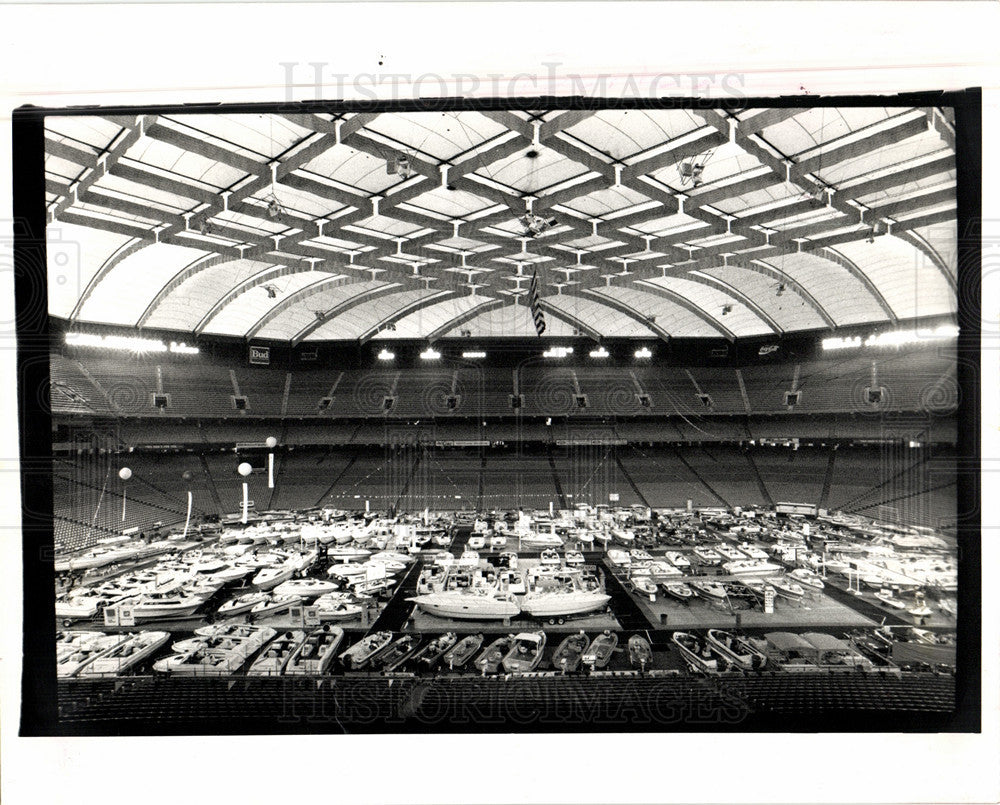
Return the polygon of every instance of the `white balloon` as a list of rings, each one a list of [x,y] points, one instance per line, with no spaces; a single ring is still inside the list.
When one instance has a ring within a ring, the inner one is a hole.
[[[132,477],[132,473],[131,469],[127,467],[122,467],[119,472],[119,477],[123,480],[127,481]]]
[[[242,462],[238,467],[238,471],[240,475],[244,476],[248,476],[252,472],[252,468],[250,464],[246,462]]]
[[[267,447],[273,449],[277,444],[277,438],[271,436],[266,439],[266,443]]]

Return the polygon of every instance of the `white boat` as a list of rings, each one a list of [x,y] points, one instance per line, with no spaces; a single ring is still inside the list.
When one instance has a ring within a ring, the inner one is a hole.
[[[207,600],[206,596],[189,594],[183,591],[160,593],[154,592],[141,595],[133,604],[133,614],[136,621],[187,617],[193,615]]]
[[[744,670],[756,670],[763,667],[767,661],[766,655],[750,643],[747,639],[722,630],[710,629],[707,634],[707,642],[709,649],[718,655],[731,665]]]
[[[554,549],[546,549],[541,552],[540,557],[540,564],[558,567],[563,563],[558,552]]]
[[[739,544],[739,550],[751,559],[759,560],[763,561],[768,559],[768,555],[766,551],[762,549],[745,542]]]
[[[230,617],[246,613],[251,611],[255,605],[267,600],[269,597],[267,593],[258,591],[240,595],[226,602],[219,607],[217,614],[223,617]]]
[[[723,563],[722,567],[726,574],[753,577],[760,577],[771,576],[782,571],[780,566],[766,562],[755,560],[738,560]]]
[[[825,589],[825,585],[821,577],[812,571],[805,568],[797,568],[789,573],[788,576],[803,587],[813,592],[820,592]]]
[[[730,562],[737,562],[744,561],[748,558],[743,553],[734,547],[724,544],[720,544],[716,546],[715,550],[721,557]]]
[[[330,550],[328,552],[328,557],[339,562],[358,561],[362,561],[368,558],[372,555],[372,551],[363,548],[355,547],[346,547]]]
[[[481,634],[475,635],[470,635],[457,642],[453,647],[444,654],[443,661],[451,670],[462,667],[470,660],[481,647],[485,637]]]
[[[526,550],[540,550],[548,548],[559,548],[563,547],[564,542],[557,534],[532,531],[527,531],[518,533],[520,548]]]
[[[284,669],[284,675],[301,675],[322,674],[329,668],[344,637],[344,630],[335,626],[324,625],[309,634],[296,648],[291,655]]]
[[[721,563],[722,559],[721,555],[712,548],[705,546],[698,546],[693,549],[693,553],[703,564],[712,565],[717,565]]]
[[[576,541],[582,545],[584,549],[589,550],[593,547],[595,540],[595,534],[586,530],[578,530],[574,536]]]
[[[333,578],[337,578],[345,580],[358,577],[365,577],[367,574],[367,569],[365,563],[351,562],[332,565],[327,569],[327,575]]]
[[[876,599],[890,607],[897,610],[902,610],[906,609],[907,605],[905,602],[899,599],[895,598],[891,590],[883,590],[873,595]]]
[[[269,643],[250,667],[247,673],[248,676],[276,676],[282,674],[291,656],[306,637],[306,633],[302,631],[287,631],[277,636],[271,643]]]
[[[171,655],[154,663],[153,668],[156,672],[180,676],[218,676],[236,674],[245,664],[247,659],[244,655],[222,649],[197,648],[193,651]]]
[[[317,609],[319,618],[323,621],[340,621],[349,620],[360,617],[362,610],[361,605],[349,600],[345,600],[339,593],[331,593],[319,597],[314,604]]]
[[[179,641],[173,644],[171,648],[177,654],[190,653],[201,648],[213,650],[224,650],[245,656],[249,656],[257,651],[277,633],[273,628],[242,624],[225,624],[205,627],[196,631],[194,637]]]
[[[656,560],[640,565],[633,564],[631,568],[632,575],[644,575],[648,576],[655,581],[666,579],[678,579],[683,576],[682,572],[677,568],[662,561]]]
[[[675,567],[683,571],[690,568],[690,561],[681,553],[674,551],[668,551],[665,555],[666,560],[672,564]]]
[[[303,598],[298,595],[287,595],[267,594],[266,599],[254,605],[249,613],[256,618],[280,613],[286,611],[291,607],[303,603]]]
[[[475,536],[470,536],[467,543],[469,548],[476,551],[484,549],[486,546],[486,540],[485,536],[479,535],[473,535]]]
[[[624,567],[630,565],[632,561],[630,554],[625,551],[617,549],[609,549],[607,552],[608,561],[615,565]]]
[[[80,641],[73,646],[72,650],[64,650],[57,657],[57,677],[62,678],[71,677],[77,674],[90,663],[119,645],[130,639],[131,635],[107,635],[101,634],[97,637]]]
[[[601,669],[607,666],[613,655],[618,643],[618,635],[606,629],[602,634],[595,638],[584,652],[581,658],[582,663],[589,666],[593,669]]]
[[[406,600],[413,602],[422,610],[438,617],[467,620],[500,620],[515,617],[522,611],[513,595],[486,588],[468,588],[463,590],[452,590],[411,597]]]
[[[480,555],[475,550],[465,549],[458,561],[458,565],[465,567],[478,567],[480,560]]]
[[[723,602],[727,600],[728,596],[727,592],[722,585],[714,582],[702,580],[692,580],[688,582],[691,589],[699,596],[708,600],[716,602]]]
[[[458,641],[457,633],[453,632],[448,632],[432,640],[410,658],[412,662],[425,668],[433,668],[441,658],[453,648]]]
[[[393,636],[390,631],[381,631],[367,636],[353,645],[340,655],[340,659],[346,668],[356,670],[363,668],[376,656],[392,642]]]
[[[284,596],[296,595],[306,599],[314,598],[325,593],[332,592],[338,589],[339,585],[331,581],[312,578],[291,579],[277,586],[274,590],[275,595]]]
[[[653,561],[653,556],[643,549],[633,549],[628,552],[632,563],[647,563]]]
[[[576,551],[567,551],[565,555],[565,563],[570,566],[582,565],[585,561],[584,555],[580,552]]]
[[[55,613],[57,618],[74,620],[91,618],[96,615],[99,609],[107,604],[109,599],[104,596],[94,593],[80,593],[69,595],[55,601]]]
[[[566,570],[561,572],[528,574],[528,590],[521,602],[521,610],[535,617],[545,619],[559,618],[571,615],[581,615],[603,609],[611,599],[602,589],[593,588],[589,589],[582,582],[581,574],[577,571]]]
[[[671,639],[691,669],[698,672],[714,674],[719,671],[717,660],[711,657],[711,653],[706,644],[694,635],[684,632],[674,632]]]
[[[694,592],[688,584],[682,583],[661,582],[660,586],[663,591],[674,599],[683,603],[688,603],[694,596]]]
[[[636,591],[641,593],[650,597],[654,597],[657,592],[657,587],[656,583],[652,581],[650,577],[642,575],[634,575],[631,579],[632,584]]]
[[[58,660],[80,649],[91,645],[98,641],[108,637],[105,633],[97,631],[63,631],[57,633],[56,640],[56,655]]]
[[[534,670],[541,661],[546,643],[546,634],[542,631],[518,633],[515,637],[512,645],[502,662],[504,669],[509,673],[524,673]]]
[[[263,591],[268,591],[289,580],[295,575],[296,569],[293,562],[286,561],[279,565],[264,568],[254,576],[252,582],[257,589]]]
[[[123,642],[116,645],[108,651],[102,654],[80,669],[77,676],[89,678],[124,675],[161,649],[169,641],[170,633],[161,631],[147,631],[130,636]]]
[[[780,577],[765,578],[765,584],[770,584],[778,595],[789,600],[801,600],[805,594],[805,590],[797,583],[788,578]]]
[[[495,533],[490,538],[489,542],[491,549],[496,550],[504,548],[507,543],[507,537],[502,534]]]

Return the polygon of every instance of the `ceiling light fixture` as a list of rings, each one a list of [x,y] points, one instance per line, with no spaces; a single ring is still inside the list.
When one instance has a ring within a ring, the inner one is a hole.
[[[652,357],[652,352],[647,347],[643,347],[635,351],[634,356],[640,359],[648,359]]]

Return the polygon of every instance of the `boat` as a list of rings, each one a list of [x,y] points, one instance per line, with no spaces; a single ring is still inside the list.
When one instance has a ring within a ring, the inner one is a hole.
[[[303,578],[286,581],[274,588],[275,595],[284,596],[297,595],[304,599],[316,598],[320,595],[337,590],[339,586],[335,583],[327,580],[308,578]]]
[[[768,556],[767,552],[760,548],[749,544],[749,543],[744,542],[739,544],[739,550],[751,559],[758,560],[766,560]]]
[[[631,565],[632,560],[630,555],[628,552],[618,549],[609,549],[607,552],[608,561],[617,566],[623,567]]]
[[[480,562],[480,556],[477,551],[466,548],[459,558],[457,563],[461,566],[468,567],[477,567]]]
[[[583,654],[581,659],[582,663],[590,666],[592,670],[605,668],[609,663],[618,643],[618,635],[606,630],[591,642],[590,646]]]
[[[692,551],[702,564],[711,565],[719,565],[722,560],[721,555],[713,549],[706,546],[696,546]]]
[[[57,677],[62,678],[74,676],[91,662],[129,639],[129,636],[117,635],[106,635],[102,633],[98,636],[76,642],[71,649],[65,646],[61,654],[57,656]]]
[[[797,601],[802,599],[805,594],[805,590],[797,583],[787,578],[779,577],[772,577],[764,580],[766,584],[772,585],[778,595],[789,600]]]
[[[470,549],[477,551],[485,549],[486,545],[486,538],[482,535],[475,535],[469,537],[467,544]]]
[[[362,561],[370,557],[372,552],[366,549],[358,547],[347,547],[343,548],[339,548],[327,551],[329,559],[339,562]]]
[[[698,580],[689,582],[689,586],[698,596],[714,602],[723,602],[727,600],[728,595],[724,587],[718,583],[707,581]]]
[[[170,640],[170,633],[162,631],[146,631],[133,635],[129,635],[127,639],[117,644],[82,667],[77,675],[85,678],[119,676],[131,671],[162,648]]]
[[[230,617],[250,612],[254,606],[268,599],[268,594],[260,591],[247,593],[237,596],[221,605],[217,611],[217,614],[222,617]]]
[[[258,590],[265,591],[271,590],[280,584],[291,579],[296,571],[294,565],[290,562],[286,561],[281,564],[274,566],[264,567],[252,578],[252,583]]]
[[[521,602],[521,610],[535,617],[552,619],[573,615],[586,614],[606,607],[611,597],[598,587],[590,589],[583,582],[582,574],[578,571],[565,570],[554,573],[529,573],[527,581],[528,590]]]
[[[567,551],[565,555],[565,563],[571,566],[575,566],[584,564],[585,560],[583,553],[576,551]]]
[[[875,598],[886,605],[897,610],[906,610],[907,604],[894,596],[891,590],[883,590],[874,594],[874,599]]]
[[[747,556],[734,547],[724,544],[720,544],[716,546],[715,550],[722,558],[731,562],[747,561]]]
[[[364,563],[354,562],[347,562],[338,564],[330,565],[327,570],[327,575],[331,577],[346,580],[366,577],[367,573],[367,568]]]
[[[176,642],[172,646],[172,650],[179,654],[188,653],[201,648],[226,650],[248,657],[259,649],[277,633],[273,628],[245,624],[226,624],[228,625],[203,627],[196,632],[194,637]]]
[[[624,545],[630,545],[634,543],[635,539],[635,533],[627,529],[615,528],[611,528],[611,535],[614,540]]]
[[[666,560],[669,562],[675,567],[683,571],[690,568],[691,564],[689,560],[681,553],[674,551],[668,551],[665,555]]]
[[[528,531],[519,533],[519,548],[525,550],[532,550],[536,549],[540,550],[548,548],[561,548],[564,544],[562,538],[553,533],[547,533]]]
[[[235,674],[245,665],[247,657],[239,653],[220,649],[201,647],[192,651],[170,655],[154,663],[153,670],[157,672],[180,676],[218,676]]]
[[[406,635],[394,641],[383,650],[378,653],[371,661],[372,666],[385,672],[393,672],[402,666],[420,646],[421,637],[416,635]]]
[[[137,598],[133,605],[133,614],[136,621],[188,617],[194,614],[207,600],[206,596],[191,594],[182,590],[171,592],[153,592],[144,594]]]
[[[492,550],[496,550],[504,548],[507,543],[507,539],[505,535],[501,534],[495,534],[490,537],[489,543]]]
[[[284,675],[302,675],[321,674],[328,670],[344,637],[344,630],[336,626],[325,625],[310,633],[296,648],[292,653],[284,669]]]
[[[710,656],[711,652],[701,640],[694,635],[684,632],[673,632],[672,640],[691,669],[698,672],[714,674],[719,672],[718,661]]]
[[[498,638],[491,643],[475,661],[475,666],[484,674],[498,672],[505,657],[513,644],[515,636],[512,634]]]
[[[540,564],[545,565],[559,566],[562,564],[560,556],[557,550],[553,549],[544,549],[540,555]]]
[[[707,633],[707,642],[709,649],[725,660],[728,664],[744,670],[756,670],[764,666],[767,661],[766,655],[750,643],[747,639],[726,631],[711,628]]]
[[[683,603],[688,603],[694,596],[694,592],[688,584],[684,583],[665,583],[661,582],[660,586],[664,593]]]
[[[731,575],[735,575],[755,577],[762,577],[769,576],[782,571],[781,567],[772,563],[755,560],[738,560],[723,563],[722,567],[725,573]]]
[[[502,592],[494,587],[483,585],[442,591],[408,598],[422,610],[438,617],[467,620],[501,620],[513,617],[520,613],[521,608],[512,594]]]
[[[643,549],[633,549],[629,551],[630,560],[633,564],[640,563],[648,563],[653,561],[653,556]]]
[[[450,669],[461,668],[470,660],[481,647],[485,637],[481,634],[476,634],[467,636],[458,642],[444,654],[443,661]]]
[[[250,615],[255,618],[276,614],[287,611],[290,607],[300,605],[303,601],[302,597],[298,595],[281,595],[269,593],[265,599],[254,605],[250,611]]]
[[[590,646],[590,640],[583,630],[579,632],[566,637],[559,645],[553,654],[551,660],[553,667],[563,673],[567,673],[577,670],[584,654]]]
[[[60,659],[84,647],[108,637],[105,633],[97,631],[63,631],[57,633],[56,640],[56,658]]]
[[[502,662],[504,669],[509,673],[524,673],[532,671],[540,665],[546,643],[546,636],[543,630],[534,632],[523,632],[516,635],[510,648]]]
[[[636,591],[652,598],[656,595],[657,589],[657,584],[650,579],[650,577],[643,575],[633,575],[631,578],[632,585]]]
[[[825,585],[821,577],[811,570],[804,568],[797,568],[788,574],[789,577],[812,593],[820,592],[825,589]]]
[[[632,666],[638,666],[642,672],[652,663],[652,650],[649,642],[643,637],[639,635],[634,635],[628,639],[627,645],[630,662]]]
[[[433,668],[443,656],[451,650],[457,642],[457,634],[453,632],[448,632],[432,640],[411,657],[413,662],[427,669]]]
[[[340,621],[349,620],[360,617],[362,606],[354,602],[349,595],[335,592],[322,595],[314,602],[320,621]]]
[[[340,655],[340,659],[346,668],[353,670],[363,669],[374,657],[392,642],[392,633],[388,631],[380,631],[367,636],[353,645]]]
[[[268,644],[247,671],[247,676],[276,676],[282,674],[291,656],[306,637],[306,633],[302,631],[286,631],[277,636],[272,642]]]

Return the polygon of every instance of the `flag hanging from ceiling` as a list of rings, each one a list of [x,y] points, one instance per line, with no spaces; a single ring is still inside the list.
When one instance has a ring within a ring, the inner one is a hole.
[[[529,291],[530,306],[535,327],[537,334],[540,336],[545,332],[546,326],[544,315],[540,306],[540,295],[538,285],[537,270],[534,270],[531,281]]]

